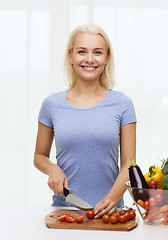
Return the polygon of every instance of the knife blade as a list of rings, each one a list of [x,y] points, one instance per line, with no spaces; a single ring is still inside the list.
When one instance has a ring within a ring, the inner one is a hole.
[[[64,187],[64,195],[66,199],[66,203],[67,202],[71,205],[80,209],[87,210],[87,209],[91,209],[95,208],[80,198]]]

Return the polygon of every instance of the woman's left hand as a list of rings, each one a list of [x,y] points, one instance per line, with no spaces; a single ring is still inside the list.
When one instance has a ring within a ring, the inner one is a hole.
[[[95,218],[99,218],[106,214],[108,215],[112,215],[113,212],[116,211],[117,207],[116,208],[116,203],[109,198],[105,198],[98,203],[97,204],[94,209],[95,217]]]

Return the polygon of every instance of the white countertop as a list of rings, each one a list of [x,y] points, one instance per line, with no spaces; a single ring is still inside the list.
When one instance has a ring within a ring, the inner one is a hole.
[[[153,226],[145,224],[139,216],[139,222],[137,227],[132,230],[127,232],[113,231],[103,231],[81,230],[53,229],[47,228],[44,220],[46,215],[58,208],[53,207],[19,206],[10,206],[6,207],[0,206],[0,239],[5,240],[54,240],[58,239],[63,240],[65,239],[70,240],[78,239],[76,240],[103,239],[107,239],[132,240],[139,239],[143,240],[148,239],[165,239],[168,233],[168,226]]]

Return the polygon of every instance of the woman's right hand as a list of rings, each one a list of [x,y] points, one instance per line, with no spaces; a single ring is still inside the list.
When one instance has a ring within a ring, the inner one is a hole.
[[[57,195],[59,195],[64,196],[63,187],[64,187],[70,190],[69,187],[68,180],[66,176],[59,166],[55,164],[53,164],[49,171],[48,184],[48,185],[53,192]]]

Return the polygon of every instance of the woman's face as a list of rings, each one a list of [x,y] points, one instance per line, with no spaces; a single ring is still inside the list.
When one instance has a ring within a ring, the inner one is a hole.
[[[76,75],[76,81],[84,80],[85,81],[99,81],[100,76],[104,69],[106,64],[108,63],[108,58],[105,41],[101,35],[84,32],[85,33],[80,33],[75,37],[74,42],[73,48],[69,56],[70,63],[73,65]]]

